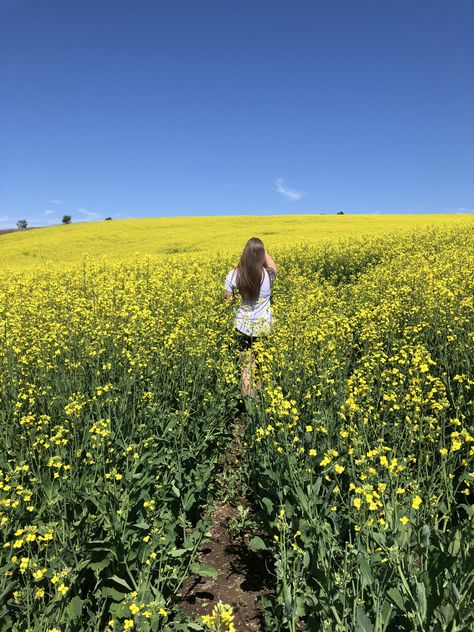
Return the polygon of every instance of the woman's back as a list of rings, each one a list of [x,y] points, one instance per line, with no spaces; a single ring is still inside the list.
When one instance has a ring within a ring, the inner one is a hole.
[[[241,303],[236,310],[235,319],[236,328],[244,334],[252,336],[256,336],[269,331],[273,319],[270,304],[271,290],[275,277],[275,270],[271,268],[262,268],[262,277],[259,295],[256,300],[251,300],[242,298]],[[225,288],[227,292],[234,294],[238,293],[238,268],[233,268],[227,275],[225,282]]]

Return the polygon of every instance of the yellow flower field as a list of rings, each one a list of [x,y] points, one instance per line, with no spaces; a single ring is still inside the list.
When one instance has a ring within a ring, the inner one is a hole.
[[[196,557],[209,527],[204,513],[216,492],[221,455],[232,439],[230,431],[240,392],[238,354],[232,328],[232,306],[221,301],[224,278],[248,236],[260,235],[280,267],[273,294],[274,332],[258,348],[260,390],[245,416],[246,468],[250,493],[268,537],[256,540],[274,558],[275,592],[265,603],[267,630],[469,630],[474,624],[474,429],[473,425],[474,291],[474,225],[471,216],[316,217],[253,218],[236,226],[235,218],[119,221],[58,227],[0,236],[4,274],[0,280],[0,525],[2,540],[0,567],[0,630],[209,630],[216,614],[190,624],[176,605],[181,585],[189,574],[213,575]]]
[[[472,215],[421,214],[417,215],[327,215],[216,217],[162,218],[119,220],[55,226],[12,233],[1,235],[0,265],[3,270],[29,270],[44,262],[75,266],[87,255],[110,261],[122,261],[125,257],[146,256],[164,258],[181,253],[184,257],[221,252],[239,253],[248,238],[254,234],[260,236],[270,248],[304,242],[314,244],[339,238],[395,232],[404,232],[424,227],[454,225],[472,225]]]

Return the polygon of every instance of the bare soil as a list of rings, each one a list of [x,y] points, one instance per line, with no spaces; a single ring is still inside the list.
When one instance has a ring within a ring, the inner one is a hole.
[[[270,555],[265,551],[254,552],[249,548],[248,543],[254,534],[245,533],[233,536],[229,528],[229,521],[239,518],[239,510],[233,505],[237,502],[243,507],[251,509],[246,498],[234,499],[214,504],[210,513],[212,520],[209,537],[198,557],[199,562],[213,565],[219,574],[217,580],[192,575],[185,580],[182,587],[180,605],[189,617],[196,619],[202,614],[211,614],[213,608],[219,601],[231,605],[233,609],[235,627],[237,632],[263,630],[259,596],[273,592]],[[243,449],[242,445],[237,439],[227,453],[224,468],[238,469]],[[242,436],[242,421],[236,420],[236,435]]]

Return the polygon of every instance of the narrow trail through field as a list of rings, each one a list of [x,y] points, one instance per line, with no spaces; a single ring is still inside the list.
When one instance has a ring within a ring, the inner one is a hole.
[[[199,561],[213,566],[218,574],[217,579],[192,575],[185,580],[181,592],[181,605],[189,616],[195,618],[205,614],[211,614],[213,608],[219,601],[232,606],[233,610],[235,628],[237,632],[248,630],[257,631],[263,630],[261,608],[258,597],[272,592],[272,578],[268,568],[270,560],[264,551],[253,552],[247,544],[254,533],[248,534],[249,525],[255,524],[252,520],[253,510],[247,498],[235,494],[234,496],[215,503],[210,512],[212,523],[209,533],[209,540],[200,552]],[[234,441],[224,457],[223,472],[224,481],[239,479],[239,470],[245,449],[241,439],[244,433],[244,422],[240,419],[235,419]]]

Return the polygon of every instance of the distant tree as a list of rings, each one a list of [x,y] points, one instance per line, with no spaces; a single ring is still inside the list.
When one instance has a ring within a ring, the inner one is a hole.
[[[340,211],[335,214],[339,215],[344,215],[344,212],[342,211]]]
[[[64,224],[70,224],[72,219],[70,215],[63,215],[62,222]]]
[[[23,219],[22,219],[17,222],[17,228],[21,230],[23,230],[27,228],[27,220]]]
[[[112,218],[110,217],[105,218],[106,222],[108,220],[112,220]]]

